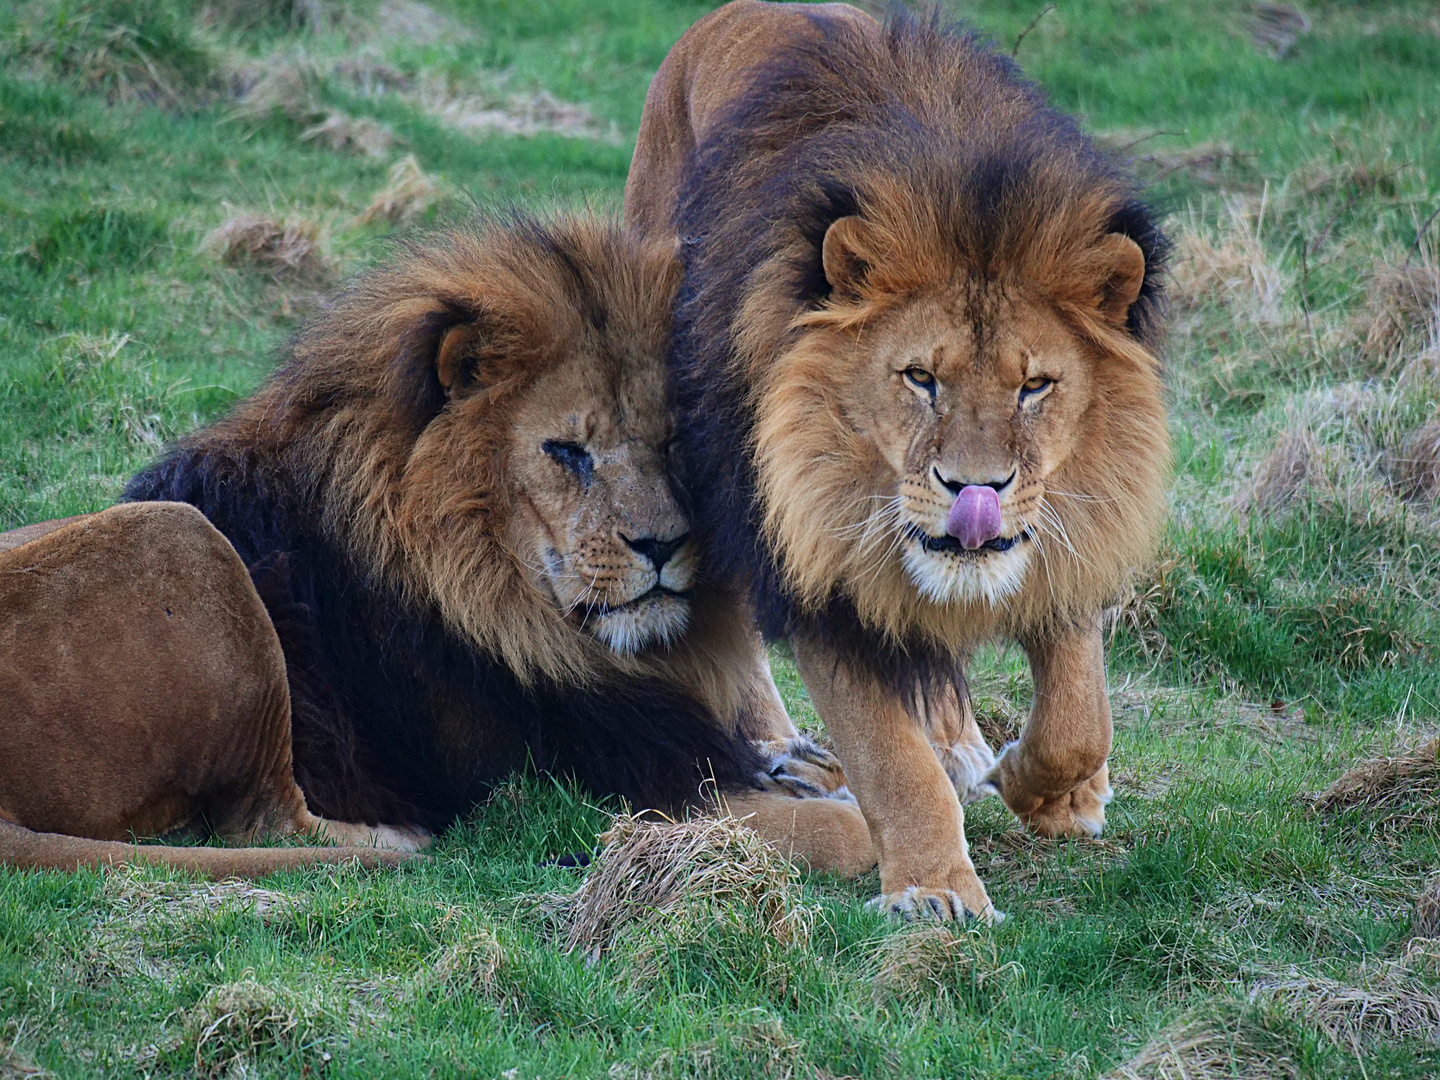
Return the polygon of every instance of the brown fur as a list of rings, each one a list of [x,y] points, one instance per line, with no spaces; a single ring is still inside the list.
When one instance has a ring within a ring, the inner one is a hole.
[[[967,178],[943,176],[944,164],[890,169],[880,151],[860,165],[824,159],[857,205],[827,223],[820,252],[805,220],[786,218],[799,199],[771,173],[793,146],[814,144],[829,123],[843,138],[897,102],[942,138],[1003,153],[1042,107],[1004,68],[931,28],[881,25],[855,9],[736,0],[701,20],[676,45],[651,85],[626,193],[626,222],[655,236],[672,236],[684,213],[703,215],[687,254],[697,274],[711,273],[727,251],[703,235],[708,194],[691,179],[731,141],[738,172],[712,181],[755,196],[772,230],[768,260],[749,251],[730,323],[729,370],[753,411],[753,468],[765,542],[794,605],[788,631],[809,690],[831,733],[879,848],[884,901],[899,911],[988,912],[990,902],[965,853],[963,814],[905,697],[860,648],[843,648],[826,612],[842,601],[876,645],[962,661],[974,644],[996,636],[1019,641],[1029,654],[1036,685],[1034,710],[1023,732],[984,777],[1031,828],[1044,835],[1095,834],[1103,826],[1111,729],[1098,616],[1132,568],[1148,559],[1162,521],[1168,443],[1151,319],[1154,270],[1135,241],[1110,224],[1132,196],[1123,177],[1095,165],[1079,138],[1057,138],[1028,179],[1033,201],[997,195],[984,220],[969,217]],[[990,484],[1002,493],[1002,538],[1022,538],[1006,553],[951,554],[917,545],[909,529],[944,539],[948,509],[963,484]],[[967,703],[941,700],[927,719],[978,751]],[[788,63],[782,124],[748,91]],[[822,263],[825,291],[812,305],[796,294],[797,269]],[[810,59],[827,53],[844,58],[829,68]],[[933,379],[934,397],[906,372]],[[754,115],[761,127],[733,134]]]
[[[354,859],[368,866],[395,865],[406,857],[401,851],[376,850],[375,843],[413,849],[421,839],[414,834],[327,821],[311,815],[292,775],[288,692],[280,644],[243,565],[229,544],[193,507],[170,503],[135,503],[81,518],[45,523],[0,535],[0,787],[0,864],[61,869],[133,861],[179,867],[212,876],[256,876],[284,868]],[[311,833],[357,847],[222,849],[136,845],[128,839],[161,835],[201,822],[227,841]]]
[[[352,593],[383,586],[403,599],[403,617],[437,618],[448,634],[546,695],[577,687],[602,694],[639,685],[679,688],[730,734],[758,743],[767,762],[761,791],[725,791],[735,810],[782,846],[824,868],[861,869],[875,861],[863,820],[852,800],[829,797],[797,810],[790,794],[834,794],[845,778],[831,756],[814,752],[789,721],[740,595],[698,579],[690,527],[671,482],[666,448],[672,433],[663,360],[678,269],[669,244],[643,248],[614,228],[592,220],[459,228],[420,243],[361,281],[297,338],[289,363],[228,419],[182,444],[174,461],[192,455],[228,477],[246,470],[284,491],[288,513],[343,552],[356,569]],[[382,733],[359,729],[356,741],[381,740],[383,757],[407,738],[461,778],[443,816],[481,795],[463,774],[488,775],[509,749],[503,717],[491,729],[443,686],[426,686],[434,701]],[[220,520],[215,502],[203,506],[249,560],[269,553],[247,550],[248,522]],[[653,541],[676,547],[659,575],[640,547]],[[607,761],[645,751],[609,743]],[[314,796],[303,754],[297,753],[303,785]]]

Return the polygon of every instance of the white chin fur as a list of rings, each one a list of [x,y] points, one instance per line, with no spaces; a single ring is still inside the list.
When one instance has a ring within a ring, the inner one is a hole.
[[[655,645],[668,645],[679,639],[688,624],[689,602],[681,598],[661,595],[630,608],[609,611],[593,619],[591,623],[592,632],[614,652],[625,655],[633,654]]]
[[[1001,552],[990,551],[978,556],[959,556],[943,552],[927,551],[917,543],[908,542],[903,546],[902,559],[907,574],[921,595],[935,603],[978,602],[996,606],[1019,590],[1030,560],[1030,542],[1022,541],[1007,551]]]

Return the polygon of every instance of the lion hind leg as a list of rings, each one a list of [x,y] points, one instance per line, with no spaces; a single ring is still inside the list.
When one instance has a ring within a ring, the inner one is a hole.
[[[877,857],[866,821],[852,798],[798,798],[788,795],[762,791],[726,794],[721,797],[722,812],[743,822],[791,859],[803,862],[812,870],[848,876],[858,875],[874,867]]]
[[[140,845],[37,832],[0,818],[0,864],[23,869],[43,869],[63,871],[137,863],[184,870],[215,879],[260,877],[279,871],[316,865],[354,862],[365,868],[395,867],[414,857],[413,853],[373,847],[249,848],[176,847],[160,845]]]

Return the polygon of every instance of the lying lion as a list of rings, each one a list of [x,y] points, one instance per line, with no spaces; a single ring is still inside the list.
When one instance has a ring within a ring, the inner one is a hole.
[[[244,566],[226,540],[192,507],[171,503],[137,503],[78,518],[29,526],[0,536],[0,864],[63,869],[133,860],[188,869],[213,876],[256,876],[291,867],[356,859],[366,866],[395,866],[424,841],[419,833],[326,821],[311,814],[292,774],[289,699],[280,644]],[[134,845],[131,836],[157,836],[202,822],[228,842],[306,833],[354,846],[231,849]]]
[[[626,223],[665,242],[682,237],[686,276],[674,318],[678,461],[694,494],[696,527],[706,568],[727,587],[748,590],[767,636],[787,637],[878,845],[883,906],[955,918],[994,910],[967,852],[962,807],[927,741],[921,714],[943,713],[965,727],[954,699],[968,653],[984,639],[1014,639],[1028,652],[1036,689],[1026,728],[981,777],[1032,830],[1047,836],[1099,834],[1104,822],[1111,736],[1100,612],[1152,550],[1163,515],[1168,444],[1157,358],[1160,272],[1165,243],[1130,179],[1004,59],[966,30],[896,12],[882,24],[851,7],[736,1],[698,21],[669,54],[649,90],[625,197]]]
[[[296,776],[310,805],[328,817],[440,829],[468,811],[500,781],[526,764],[575,778],[593,791],[668,812],[722,802],[767,836],[817,867],[856,872],[875,863],[870,835],[835,759],[799,736],[781,704],[744,602],[702,575],[668,449],[674,436],[663,369],[678,269],[668,245],[643,249],[611,225],[572,221],[473,226],[430,237],[362,279],[296,337],[280,370],[224,421],[191,437],[131,482],[127,498],[190,502],[230,540],[257,582],[288,662]]]

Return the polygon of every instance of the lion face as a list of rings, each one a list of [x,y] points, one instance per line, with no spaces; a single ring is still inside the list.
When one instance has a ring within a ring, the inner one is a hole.
[[[890,535],[909,581],[928,600],[997,603],[1019,590],[1038,546],[1064,546],[1063,525],[1046,496],[1065,497],[1046,488],[1054,473],[1075,452],[1079,420],[1091,403],[1093,385],[1090,368],[1075,338],[1051,312],[1021,296],[1000,293],[981,301],[991,314],[982,338],[967,313],[975,298],[962,305],[953,294],[924,297],[883,317],[854,343],[854,376],[844,382],[843,409],[860,430],[868,432],[884,465],[876,493],[876,524]]]
[[[950,649],[1004,629],[1032,626],[1103,606],[1128,571],[1150,551],[1162,507],[1167,442],[1157,363],[1128,332],[1125,319],[1144,281],[1145,261],[1136,243],[1122,235],[1077,236],[1059,274],[1042,265],[1024,272],[984,275],[944,246],[942,229],[910,230],[907,216],[877,224],[852,216],[832,223],[824,237],[822,265],[833,292],[820,306],[789,317],[782,350],[751,369],[756,382],[756,467],[766,531],[798,601],[817,609],[838,593],[847,597],[865,623],[901,638],[915,630]],[[785,309],[765,306],[757,289],[743,313],[756,327],[776,326]]]
[[[517,494],[516,538],[532,581],[550,597],[568,620],[622,655],[676,641],[686,626],[696,574],[696,555],[687,518],[676,496],[667,462],[671,427],[662,387],[643,377],[627,379],[627,385],[606,386],[595,366],[573,361],[559,367],[519,410],[510,460]],[[571,408],[555,409],[556,401],[574,403]]]

